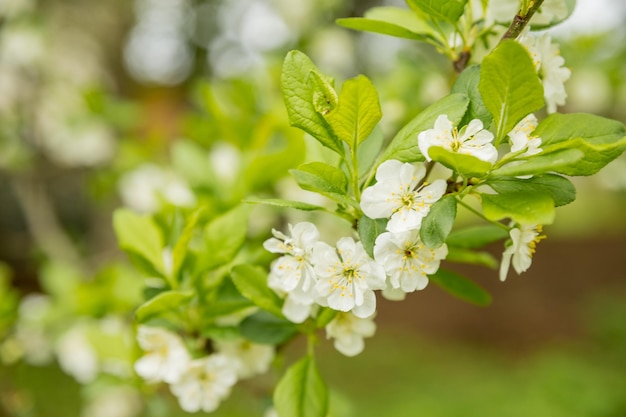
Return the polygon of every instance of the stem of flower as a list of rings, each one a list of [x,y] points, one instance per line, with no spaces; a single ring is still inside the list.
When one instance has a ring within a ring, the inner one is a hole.
[[[508,231],[509,229],[508,227],[498,222],[487,219],[484,215],[470,206],[459,198],[457,196],[457,202],[471,212],[475,214],[481,218],[503,229]]]
[[[541,6],[544,0],[531,0],[529,4],[530,7],[525,11],[522,9],[519,10],[508,29],[501,39],[500,43],[501,42],[506,39],[516,39],[526,26],[532,17],[535,13]]]

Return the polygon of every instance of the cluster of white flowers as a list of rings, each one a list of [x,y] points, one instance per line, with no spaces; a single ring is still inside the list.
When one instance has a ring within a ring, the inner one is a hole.
[[[544,89],[544,95],[546,102],[548,114],[556,112],[557,106],[564,105],[567,97],[564,84],[570,77],[571,72],[568,68],[564,67],[565,61],[560,54],[558,45],[551,42],[551,37],[546,32],[539,37],[536,37],[529,32],[528,28],[523,31],[518,40],[528,51],[532,58],[539,76],[542,80]]]
[[[364,214],[372,219],[387,219],[386,231],[378,235],[374,243],[373,258],[369,256],[361,243],[350,237],[342,237],[333,247],[320,240],[320,233],[314,224],[305,221],[290,226],[288,235],[273,229],[273,237],[263,243],[267,251],[283,255],[272,262],[267,285],[284,298],[282,313],[293,323],[301,323],[318,312],[319,306],[329,307],[340,312],[326,328],[328,337],[333,338],[336,349],[348,356],[359,354],[364,348],[363,338],[372,336],[375,331],[373,320],[376,309],[375,290],[381,290],[384,297],[391,300],[403,300],[408,293],[424,289],[429,281],[428,276],[437,272],[441,262],[449,253],[445,243],[437,248],[430,248],[421,241],[420,228],[432,205],[444,196],[447,186],[445,179],[438,179],[430,183],[425,181],[426,167],[388,159],[378,167],[375,177],[377,182],[363,191],[360,206]],[[482,121],[476,119],[457,130],[446,114],[441,114],[435,121],[434,127],[418,134],[418,146],[427,161],[432,161],[428,151],[436,145],[449,151],[469,155],[493,164],[498,160],[498,151],[493,143],[494,135],[483,127]],[[504,252],[501,274],[502,280],[512,260],[515,270],[519,273],[527,269],[538,238],[537,226],[516,226],[511,229],[512,244]],[[538,121],[532,113],[515,126],[509,134],[510,152],[527,157],[541,152],[541,138],[533,136]]]
[[[225,341],[215,341],[216,352],[200,358],[193,358],[179,335],[160,327],[139,326],[137,337],[139,346],[147,353],[135,362],[135,372],[150,383],[164,382],[170,385],[171,392],[176,396],[182,409],[188,412],[204,411],[209,412],[214,411],[229,394],[232,387],[239,379],[248,378],[267,371],[274,357],[274,350],[272,346],[257,345],[243,340]]]

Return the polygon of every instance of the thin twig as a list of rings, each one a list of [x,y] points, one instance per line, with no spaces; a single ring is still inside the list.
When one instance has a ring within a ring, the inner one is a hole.
[[[25,176],[15,176],[12,183],[18,201],[22,209],[27,225],[36,243],[49,259],[67,262],[75,266],[82,267],[82,260],[74,245],[63,229],[59,222],[50,200],[40,181],[34,178]]]
[[[506,32],[503,36],[500,41],[501,42],[506,39],[516,39],[526,26],[535,13],[541,6],[544,0],[534,0],[533,4],[528,10],[526,14],[520,9]]]

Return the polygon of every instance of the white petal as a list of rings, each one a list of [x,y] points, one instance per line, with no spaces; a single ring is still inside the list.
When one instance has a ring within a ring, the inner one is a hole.
[[[376,307],[376,298],[374,292],[370,290],[368,290],[363,293],[363,304],[354,307],[352,311],[355,316],[362,318],[366,318],[374,314]]]

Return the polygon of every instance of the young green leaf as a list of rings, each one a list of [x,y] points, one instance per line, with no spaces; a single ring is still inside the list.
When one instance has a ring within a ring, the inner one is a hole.
[[[260,267],[246,264],[234,266],[231,272],[231,277],[233,282],[241,294],[263,309],[273,314],[278,317],[282,317],[281,307],[282,303],[281,299],[268,287],[267,282],[268,273]]]
[[[500,220],[505,218],[509,218],[520,224],[539,224],[543,225],[552,223],[554,219],[554,202],[550,195],[544,193],[531,191],[533,192],[523,192],[496,194],[481,194],[482,199],[483,213],[487,219],[495,221]]]
[[[520,44],[513,40],[505,40],[488,55],[483,61],[480,72],[479,91],[487,108],[493,117],[495,128],[495,139],[496,145],[514,128],[519,121],[529,114],[542,108],[544,104],[543,87],[537,75],[534,64],[526,49]]]
[[[504,229],[494,225],[484,225],[482,226],[473,226],[451,232],[446,241],[449,248],[454,247],[464,249],[473,249],[480,248],[486,245],[509,237],[509,233]]]
[[[337,137],[348,144],[351,149],[355,151],[360,143],[364,141],[370,134],[382,116],[377,91],[369,79],[362,75],[360,75],[355,78],[347,80],[343,85],[339,98],[339,103],[335,109],[325,115],[326,120],[331,126]]]
[[[420,237],[426,246],[433,249],[439,248],[444,243],[452,228],[456,216],[457,206],[457,202],[455,196],[445,196],[430,207],[430,211],[423,220],[420,230]]]
[[[189,302],[193,298],[194,293],[190,291],[166,291],[160,293],[137,308],[135,314],[135,318],[139,323],[143,323],[164,313],[167,313],[175,310]]]
[[[409,162],[424,161],[424,156],[419,152],[417,137],[420,132],[433,128],[435,121],[439,115],[446,114],[451,122],[456,125],[460,122],[468,107],[469,103],[469,98],[463,94],[452,94],[443,98],[430,106],[421,112],[412,120],[400,130],[392,140],[380,159],[379,164],[389,159],[396,159],[402,162]]]
[[[357,155],[359,171],[361,172],[361,179],[368,176],[369,172],[376,160],[384,144],[384,137],[381,127],[377,126],[370,135],[358,148]]]
[[[461,126],[466,125],[473,119],[478,119],[482,121],[486,129],[493,123],[493,118],[491,114],[485,106],[479,90],[480,74],[480,66],[474,65],[465,69],[459,76],[451,89],[451,93],[457,93],[466,95],[470,100],[469,107],[463,119],[460,123]]]
[[[304,211],[326,210],[324,207],[302,202],[289,200],[268,198],[269,199],[264,199],[253,197],[249,197],[241,201],[244,203],[253,204],[262,204],[286,208],[293,208]]]
[[[445,261],[457,263],[461,263],[484,266],[495,270],[499,264],[498,260],[494,256],[487,252],[479,251],[480,252],[466,249],[461,249],[457,247],[448,247],[448,254]]]
[[[332,111],[338,105],[338,97],[331,80],[316,71],[311,71],[309,81],[313,88],[313,103],[315,110],[323,116]]]
[[[290,172],[300,186],[305,190],[316,192],[323,194],[346,194],[348,185],[348,179],[343,171],[328,164],[321,162],[314,162],[301,165],[296,169],[290,170]]]
[[[582,159],[585,155],[580,149],[558,149],[554,151],[548,151],[544,149],[543,153],[535,155],[524,161],[512,163],[491,171],[490,176],[492,178],[530,175],[541,174],[551,172],[561,172],[574,165]]]
[[[577,161],[569,166],[562,167],[558,172],[568,175],[590,175],[594,174],[607,164],[623,153],[626,148],[626,129],[623,124],[617,121],[590,114],[553,114],[543,120],[532,134],[542,138],[542,147],[546,153],[562,149],[576,149],[581,151],[584,155],[581,160]]]
[[[387,220],[385,219],[372,219],[364,215],[358,220],[357,230],[361,241],[366,252],[369,256],[373,258],[373,250],[375,241],[378,236],[385,231]]]
[[[435,161],[440,163],[456,172],[460,175],[465,178],[475,177],[482,178],[488,173],[492,166],[489,162],[477,158],[473,156],[456,152],[452,152],[440,146],[433,146],[428,149],[428,155]]]
[[[307,356],[289,368],[278,383],[273,396],[274,401],[274,405],[279,417],[327,417],[328,409],[328,390],[317,368],[314,358],[311,356]]]
[[[175,276],[178,272],[187,255],[189,243],[195,232],[197,224],[202,215],[205,210],[204,208],[200,208],[190,215],[183,231],[175,245],[172,255],[173,259],[173,268],[172,275]]]
[[[463,14],[467,0],[407,0],[410,6],[417,8],[433,18],[437,20],[442,20],[450,23],[455,24],[461,16]]]
[[[315,103],[319,105],[320,95],[325,92],[315,88],[315,82],[310,81],[312,72],[322,75],[308,57],[302,51],[289,51],[284,61],[281,79],[281,84],[290,124],[303,130],[315,138],[324,146],[329,148],[341,155],[343,154],[343,147],[324,118],[315,107]],[[322,78],[317,76],[316,80]]]
[[[117,237],[120,248],[139,256],[153,266],[155,270],[165,274],[163,260],[163,251],[164,247],[163,238],[159,229],[150,217],[140,215],[128,209],[119,209],[115,211],[113,218],[113,224]]]
[[[544,174],[531,177],[527,179],[522,179],[511,177],[498,178],[487,182],[493,189],[499,193],[531,193],[535,191],[541,192],[549,195],[554,201],[556,207],[568,204],[574,201],[576,197],[576,190],[573,184],[566,178],[558,175],[550,174]]]
[[[432,38],[432,28],[412,11],[395,7],[376,7],[366,11],[363,18],[344,18],[336,20],[337,24],[347,28],[388,35],[401,38],[425,41]]]
[[[252,342],[262,344],[278,345],[292,338],[298,333],[296,325],[286,320],[277,317],[269,313],[260,310],[259,312],[245,318],[240,324],[241,335]]]
[[[238,206],[224,214],[212,220],[207,226],[204,232],[208,256],[205,265],[209,270],[232,261],[245,242],[247,233],[248,217],[248,207],[243,206]]]
[[[433,282],[440,287],[455,297],[479,306],[488,306],[491,302],[491,298],[490,294],[477,284],[470,280],[454,272],[440,268],[435,274],[429,276],[429,280]]]

